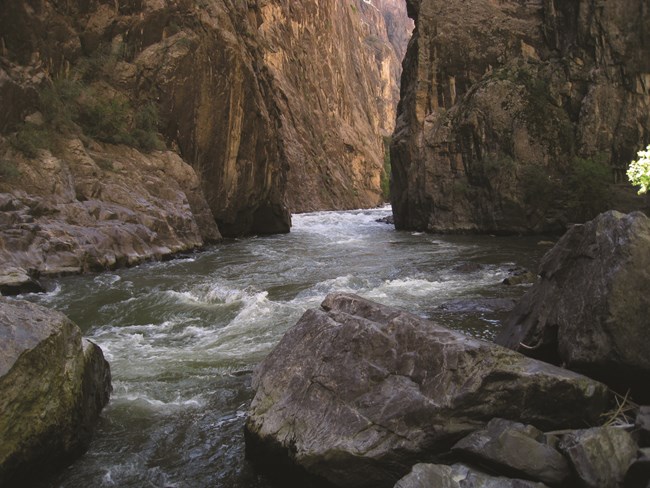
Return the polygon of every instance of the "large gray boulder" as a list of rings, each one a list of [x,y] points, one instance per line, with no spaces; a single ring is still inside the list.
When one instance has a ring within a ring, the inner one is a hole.
[[[35,479],[67,464],[86,449],[101,410],[108,401],[111,389],[109,366],[98,346],[82,338],[79,328],[62,314],[31,303],[0,298],[0,487],[29,486]]]
[[[418,462],[433,460],[450,449],[453,444],[497,416],[533,424],[541,428],[566,428],[596,421],[610,400],[609,391],[604,385],[575,373],[537,361],[496,345],[464,336],[408,313],[374,303],[354,295],[338,293],[327,296],[320,309],[308,310],[257,369],[253,378],[254,396],[246,425],[248,457],[269,471],[288,464],[337,486],[346,487],[390,487]]]
[[[623,392],[632,387],[635,398],[649,398],[650,392],[647,387],[650,383],[650,268],[650,219],[640,212],[626,214],[610,211],[585,224],[572,227],[544,257],[540,267],[541,278],[522,299],[510,315],[502,332],[496,339],[497,343],[540,359],[564,364],[568,368],[605,381]]]

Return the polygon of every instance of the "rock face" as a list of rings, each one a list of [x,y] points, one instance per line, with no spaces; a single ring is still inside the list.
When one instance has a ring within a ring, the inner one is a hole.
[[[87,447],[100,412],[108,401],[111,388],[109,367],[99,347],[82,338],[78,327],[63,315],[30,303],[0,298],[0,439],[0,486],[31,486],[36,477],[42,477],[54,470],[64,466],[82,453]]]
[[[531,423],[542,428],[562,428],[595,420],[608,403],[609,394],[604,385],[574,373],[530,359],[495,345],[466,337],[409,314],[347,294],[331,294],[323,303],[322,310],[308,310],[256,370],[253,381],[256,394],[252,402],[246,427],[248,456],[270,470],[288,462],[310,474],[342,487],[390,487],[418,461],[436,459],[464,436],[480,428],[495,416]]]
[[[603,427],[579,431],[564,438],[559,448],[565,451],[573,466],[583,486],[589,488],[615,488],[621,485],[628,469],[636,458],[638,447],[629,433],[621,429],[610,427]]]
[[[650,381],[649,335],[650,299],[646,291],[650,288],[650,219],[640,212],[626,214],[610,211],[585,224],[572,227],[544,257],[540,266],[540,279],[521,300],[506,321],[504,329],[497,338],[497,343],[550,362],[561,362],[571,369],[605,381],[624,393],[630,388],[638,399],[648,399],[647,385]]]
[[[155,125],[172,148],[197,171],[204,195],[223,235],[230,236],[252,233],[289,232],[290,211],[370,207],[381,201],[380,178],[383,168],[384,147],[381,135],[392,131],[400,69],[393,45],[405,46],[404,25],[409,24],[399,0],[384,0],[379,7],[370,1],[260,0],[237,2],[230,0],[159,2],[152,0],[111,4],[99,1],[58,3],[46,2],[35,8],[23,0],[9,0],[3,4],[0,75],[1,133],[13,133],[38,108],[50,74],[53,79],[78,81],[84,91],[105,98],[107,108],[115,100],[128,101],[134,109],[154,105],[161,116]],[[385,3],[391,21],[392,43],[381,11]]]
[[[535,428],[518,423],[496,418],[490,421],[484,430],[476,431],[454,445],[452,451],[461,455],[478,460],[481,465],[494,466],[497,470],[501,469],[515,475],[555,485],[562,484],[571,474],[568,462],[555,448],[547,443],[542,432]]]
[[[177,252],[197,248],[220,237],[210,210],[201,193],[199,181],[193,169],[172,152],[158,152],[147,155],[126,147],[94,144],[88,149],[78,140],[68,140],[56,156],[46,150],[37,158],[27,158],[10,149],[10,154],[20,173],[20,178],[0,183],[0,278],[6,285],[0,289],[3,293],[39,291],[33,277],[100,270],[135,264],[150,259],[159,259]]]
[[[537,0],[525,2],[514,1],[408,0],[409,13],[416,21],[416,30],[405,60],[401,100],[391,153],[393,172],[391,195],[397,228],[436,231],[520,232],[554,231],[565,228],[567,222],[584,221],[615,204],[627,209],[645,206],[643,200],[621,199],[632,188],[612,188],[612,182],[627,181],[623,173],[627,164],[650,139],[650,13],[644,0],[582,1]]]

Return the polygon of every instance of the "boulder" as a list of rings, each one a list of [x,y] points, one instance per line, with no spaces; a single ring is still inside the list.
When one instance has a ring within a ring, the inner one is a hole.
[[[583,486],[589,488],[615,488],[620,486],[628,469],[635,459],[637,454],[637,446],[630,434],[621,429],[612,427],[598,427],[585,430],[577,431],[564,437],[560,444],[560,448],[568,457]]]
[[[518,488],[545,488],[546,484],[516,479],[490,476],[462,464],[455,464],[451,466],[427,464],[416,464],[408,475],[398,481],[394,488]]]
[[[650,288],[650,219],[641,212],[625,214],[609,210],[586,224],[573,226],[544,257],[540,266],[540,280],[527,293],[513,310],[496,342],[542,360],[565,364],[568,368],[599,379],[624,392],[631,388],[636,399],[647,398],[650,394],[647,386],[650,382],[650,321],[650,296],[647,292]]]
[[[0,440],[0,487],[31,486],[35,478],[44,476],[72,461],[86,449],[101,411],[108,401],[111,389],[109,366],[98,346],[82,338],[79,328],[62,314],[31,303],[0,298]]]
[[[21,268],[8,267],[4,269],[0,266],[0,294],[5,296],[10,295],[16,295],[24,293],[40,293],[45,291],[42,285],[36,280],[30,276],[28,272]]]
[[[490,421],[485,429],[475,432],[460,441],[453,447],[452,452],[470,460],[476,459],[483,465],[492,466],[500,472],[555,485],[563,483],[571,474],[570,468],[566,459],[553,446],[546,444],[544,434],[534,427],[497,418]]]
[[[327,296],[320,309],[308,310],[256,370],[252,383],[256,393],[250,407],[246,426],[247,456],[268,472],[289,464],[340,487],[390,487],[421,460],[434,460],[446,452],[459,440],[497,416],[552,429],[574,427],[595,421],[611,400],[609,391],[604,385],[575,373],[534,360],[494,344],[474,339],[444,328],[414,315],[375,303],[352,294],[337,293]]]

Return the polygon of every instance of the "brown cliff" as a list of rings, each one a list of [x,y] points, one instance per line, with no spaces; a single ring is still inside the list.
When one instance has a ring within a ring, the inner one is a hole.
[[[153,0],[109,2],[98,0],[64,2],[2,0],[0,24],[0,182],[11,212],[28,212],[35,205],[58,209],[38,216],[34,223],[40,230],[59,219],[79,228],[59,258],[54,248],[43,249],[50,234],[41,230],[24,234],[22,217],[7,214],[2,242],[5,264],[33,274],[102,268],[199,246],[218,237],[210,212],[225,236],[289,231],[291,211],[369,207],[381,202],[380,180],[384,153],[382,136],[393,131],[399,69],[395,50],[404,44],[408,22],[397,0],[368,1],[258,0],[243,3],[226,0],[159,2]],[[113,225],[129,212],[141,227],[126,240],[146,241],[139,251],[114,250],[115,236],[83,245],[84,225],[94,229],[96,219],[89,214],[111,215]],[[181,172],[181,181],[167,173],[169,163]],[[157,203],[138,207],[138,197]],[[157,168],[152,181],[146,181],[153,166]],[[164,231],[150,223],[164,221]],[[27,249],[34,260],[22,260]],[[71,214],[59,206],[78,209]],[[182,166],[187,161],[197,174]],[[116,164],[121,171],[105,170]],[[90,202],[100,210],[87,210]],[[124,207],[115,214],[113,204]],[[156,192],[171,195],[167,201]],[[176,154],[159,151],[168,147]]]
[[[392,197],[397,227],[435,231],[530,232],[561,230],[569,222],[584,220],[613,205],[625,210],[643,205],[624,184],[624,169],[636,152],[650,140],[650,10],[643,0],[609,2],[540,0],[525,3],[513,1],[412,0],[408,2],[409,14],[416,19],[416,30],[406,58],[402,86],[402,97],[392,149],[393,175]]]

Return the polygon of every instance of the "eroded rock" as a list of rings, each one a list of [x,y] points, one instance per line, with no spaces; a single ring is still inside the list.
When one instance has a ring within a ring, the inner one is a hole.
[[[0,298],[0,439],[0,486],[30,486],[32,482],[66,465],[80,455],[88,446],[99,414],[108,401],[111,389],[109,366],[98,346],[82,338],[79,328],[62,314],[30,303]]]
[[[454,445],[452,451],[467,460],[477,459],[481,465],[490,465],[500,472],[535,480],[554,485],[562,484],[571,474],[568,462],[556,449],[545,442],[543,433],[534,427],[501,419],[492,419],[484,429],[474,432]]]
[[[575,432],[564,437],[559,447],[569,458],[576,473],[585,487],[592,488],[616,488],[622,484],[624,477],[630,466],[636,458],[637,446],[630,434],[621,429],[612,427],[599,427]]]
[[[256,393],[251,405],[246,426],[248,455],[268,470],[288,461],[310,474],[342,487],[390,487],[419,460],[430,459],[448,451],[454,443],[497,416],[533,424],[542,428],[578,427],[585,421],[595,421],[610,399],[607,387],[580,375],[534,360],[487,342],[476,340],[438,326],[413,315],[348,294],[330,294],[319,309],[308,310],[257,369],[252,382]]]
[[[572,227],[544,257],[540,266],[540,279],[521,300],[506,321],[505,327],[497,339],[498,343],[546,361],[562,363],[569,368],[606,381],[624,393],[631,388],[638,399],[649,398],[647,386],[650,382],[650,323],[650,295],[646,292],[650,286],[650,219],[640,212],[626,214],[610,211],[585,224]]]

